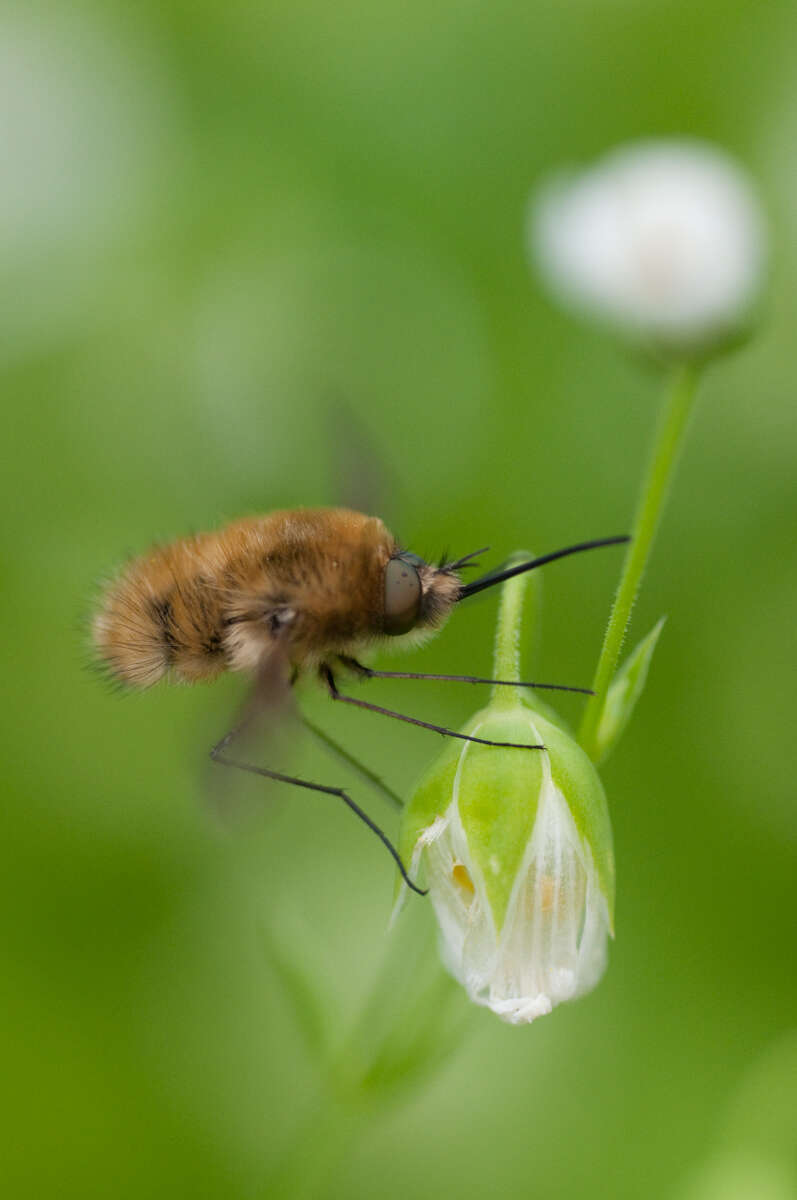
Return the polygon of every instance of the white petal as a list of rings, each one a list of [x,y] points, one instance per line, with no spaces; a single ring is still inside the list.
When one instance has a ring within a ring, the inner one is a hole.
[[[425,857],[431,897],[440,929],[441,955],[447,968],[466,988],[471,995],[483,987],[494,972],[497,948],[495,929],[477,869],[471,858],[456,805],[452,803],[443,821],[436,822],[425,833],[426,844]],[[428,835],[437,826],[437,835],[432,841]]]
[[[501,934],[496,969],[481,1000],[501,1016],[514,1022],[529,1021],[560,1003],[584,994],[595,986],[605,969],[608,928],[608,910],[588,847],[581,841],[564,797],[548,777],[543,789],[532,839],[512,895]]]

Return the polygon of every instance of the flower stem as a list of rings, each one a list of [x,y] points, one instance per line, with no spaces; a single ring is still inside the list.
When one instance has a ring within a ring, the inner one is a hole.
[[[651,550],[691,411],[700,374],[700,366],[693,361],[678,366],[673,374],[663,408],[648,470],[642,486],[632,532],[632,539],[626,552],[620,581],[605,636],[593,683],[594,695],[587,701],[579,736],[581,745],[594,761],[597,754],[596,737],[608,690],[615,671],[631,612]]]
[[[529,585],[533,590],[533,599],[538,601],[539,575],[522,574],[509,579],[502,585],[494,653],[494,678],[506,680],[520,679],[520,639],[525,593]],[[512,708],[523,701],[525,689],[496,686],[492,691],[491,706],[495,708]],[[516,552],[508,562],[507,566],[526,561],[533,556],[526,552]]]

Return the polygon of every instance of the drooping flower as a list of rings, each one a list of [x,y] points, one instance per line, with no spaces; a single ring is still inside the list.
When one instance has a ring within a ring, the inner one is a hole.
[[[526,1023],[593,989],[606,967],[608,935],[613,932],[614,866],[611,830],[603,787],[588,756],[548,713],[537,709],[519,689],[497,687],[489,705],[470,720],[462,732],[492,741],[545,746],[540,750],[494,747],[468,742],[450,743],[422,781],[404,813],[400,849],[413,877],[425,879],[438,922],[443,962],[472,998],[513,1024]],[[505,642],[514,642],[516,631],[506,629],[511,605],[501,605]],[[522,590],[525,581],[516,578],[504,586],[505,594]]]
[[[713,344],[737,332],[749,317],[762,283],[766,241],[764,222],[755,190],[744,170],[718,148],[697,140],[637,142],[614,150],[589,170],[555,176],[535,190],[530,209],[529,246],[546,282],[565,304],[680,350]]]

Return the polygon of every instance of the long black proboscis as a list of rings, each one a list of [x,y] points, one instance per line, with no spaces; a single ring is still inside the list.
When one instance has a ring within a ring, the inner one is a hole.
[[[491,573],[460,588],[458,600],[461,600],[513,577],[561,558],[584,551],[614,545],[627,543],[631,538],[627,535],[594,540],[576,544],[497,572]]]

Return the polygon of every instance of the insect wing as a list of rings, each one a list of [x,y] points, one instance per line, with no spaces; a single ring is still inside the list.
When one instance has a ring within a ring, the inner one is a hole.
[[[283,647],[276,643],[256,671],[253,684],[233,724],[209,752],[214,763],[210,764],[207,775],[207,786],[214,812],[226,824],[246,823],[263,809],[263,804],[283,797],[284,789],[266,779],[259,779],[256,786],[245,782],[245,772],[249,766],[266,766],[286,771],[291,769],[299,739],[298,734],[300,729],[292,687],[291,668]],[[219,765],[246,764],[243,770],[220,770]]]

